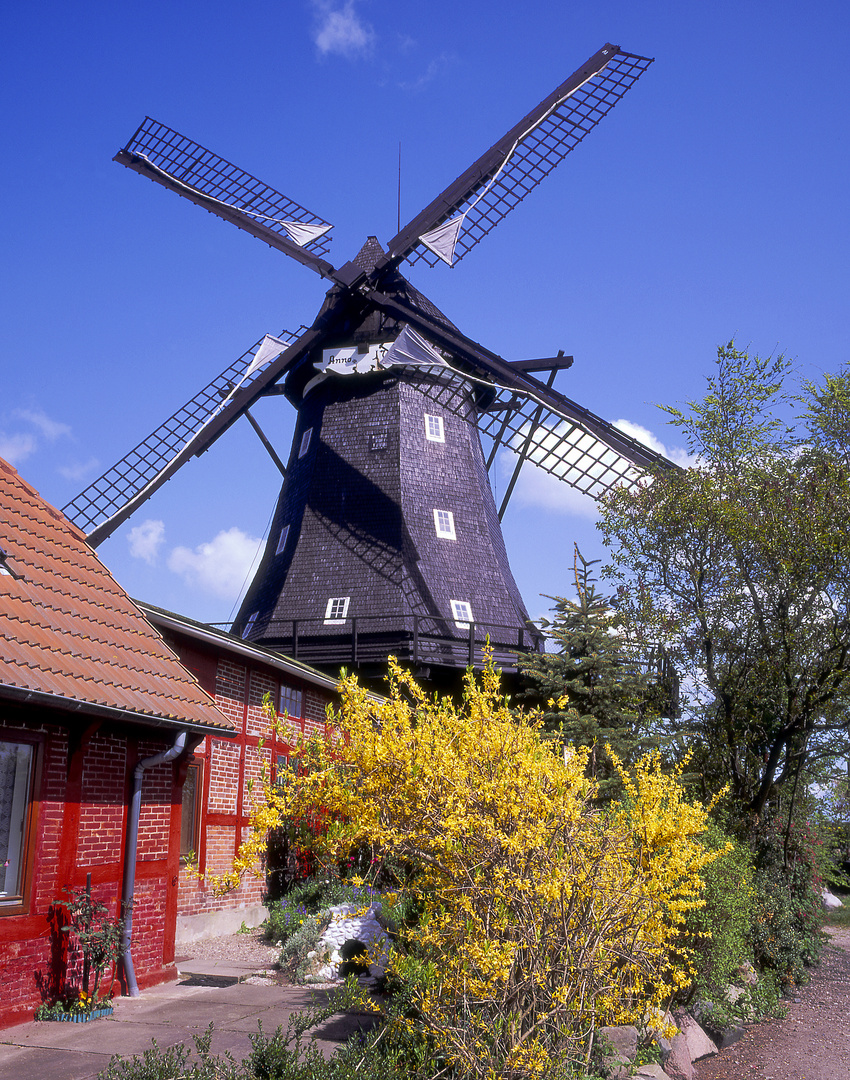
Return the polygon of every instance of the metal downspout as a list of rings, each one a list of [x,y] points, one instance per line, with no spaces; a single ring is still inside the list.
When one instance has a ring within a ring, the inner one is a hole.
[[[188,733],[184,730],[178,733],[173,746],[168,749],[141,761],[134,768],[128,815],[125,855],[124,877],[121,902],[124,922],[120,945],[122,962],[125,974],[129,996],[136,997],[140,993],[136,979],[131,952],[133,909],[133,899],[135,883],[139,826],[141,806],[142,776],[145,770],[161,763],[173,761],[184,750]]]

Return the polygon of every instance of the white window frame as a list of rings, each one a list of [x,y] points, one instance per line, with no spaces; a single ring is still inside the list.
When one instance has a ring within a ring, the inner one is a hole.
[[[445,435],[443,417],[437,415],[424,413],[425,434],[428,441],[445,443]]]
[[[241,636],[243,640],[247,639],[256,622],[259,612],[255,610],[249,617],[243,629]]]
[[[276,549],[275,554],[278,555],[282,553],[286,545],[288,538],[290,527],[287,523],[281,530]]]
[[[350,600],[350,597],[330,597],[327,602],[324,623],[326,625],[339,625],[345,623]]]
[[[433,509],[435,529],[437,536],[441,538],[455,540],[456,536],[453,512],[442,509]]]
[[[457,600],[451,599],[450,603],[455,621],[456,627],[463,630],[468,630],[471,622],[474,622],[471,606],[468,601]]]
[[[299,460],[305,456],[310,446],[313,428],[311,427],[303,432],[299,448],[298,455]]]

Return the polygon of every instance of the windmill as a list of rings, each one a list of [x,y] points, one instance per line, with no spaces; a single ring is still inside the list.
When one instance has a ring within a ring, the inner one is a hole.
[[[206,450],[242,415],[255,427],[284,477],[263,560],[233,625],[234,633],[324,667],[352,664],[364,671],[377,670],[390,652],[435,675],[480,662],[482,641],[489,639],[501,664],[511,667],[517,650],[540,648],[541,637],[530,622],[508,563],[499,524],[524,461],[595,497],[667,461],[554,389],[554,376],[573,361],[564,356],[510,362],[468,338],[400,273],[402,264],[455,265],[590,132],[653,62],[607,43],[383,246],[370,236],[356,257],[336,269],[327,259],[331,225],[266,184],[171,129],[147,117],[115,160],[238,226],[322,276],[332,285],[313,324],[293,335],[265,336],[64,509],[97,546],[188,460]],[[299,411],[288,463],[283,464],[248,410],[261,396],[283,395]],[[501,447],[513,450],[516,465],[499,508],[487,477]]]

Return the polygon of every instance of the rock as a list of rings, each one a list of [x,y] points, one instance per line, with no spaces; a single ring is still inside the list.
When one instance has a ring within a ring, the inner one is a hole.
[[[657,1063],[650,1063],[638,1067],[637,1071],[633,1074],[634,1080],[668,1080],[668,1075]]]
[[[687,1037],[684,1033],[680,1033],[671,1040],[671,1049],[664,1065],[664,1071],[671,1080],[694,1080],[694,1071],[689,1049]]]
[[[719,1012],[710,1001],[699,1001],[692,1009],[693,1016],[700,1025],[710,1036],[719,1050],[725,1049],[739,1040],[746,1033],[746,1029],[743,1025],[732,1021],[725,1012],[725,1019],[721,1020]]]
[[[759,976],[752,964],[745,959],[738,967],[738,972],[740,979],[744,986],[753,987],[757,985],[759,981]]]
[[[377,920],[381,910],[381,904],[376,902],[370,905],[345,904],[332,906],[323,915],[325,922],[321,930],[320,951],[323,962],[320,967],[314,959],[309,981],[333,981],[352,973],[361,978],[375,979],[384,975],[389,954],[390,942],[387,934]]]
[[[681,1030],[686,1039],[691,1061],[697,1061],[702,1058],[716,1054],[718,1050],[714,1042],[706,1033],[697,1021],[688,1015],[684,1015],[679,1021]]]
[[[741,998],[747,993],[746,989],[730,985],[726,987],[724,995],[726,1000],[730,1005],[735,1006],[744,1020],[751,1021],[755,1019],[755,1011],[753,1006],[741,1001]]]
[[[624,1025],[622,1026],[603,1027],[596,1030],[595,1043],[599,1062],[606,1075],[615,1078],[625,1077],[629,1075],[631,1063],[637,1052],[638,1031],[634,1025]]]
[[[835,910],[844,906],[841,900],[825,888],[822,892],[822,902],[825,909],[830,910]]]

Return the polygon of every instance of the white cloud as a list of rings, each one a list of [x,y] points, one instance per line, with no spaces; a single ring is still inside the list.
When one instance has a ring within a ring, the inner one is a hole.
[[[87,461],[83,462],[71,462],[58,468],[58,472],[66,479],[73,481],[82,481],[96,472],[99,467],[99,462],[97,458],[91,458]]]
[[[0,432],[0,455],[14,465],[20,464],[39,450],[42,440],[53,442],[62,437],[70,437],[72,433],[70,426],[52,419],[41,409],[16,409],[10,415],[14,423],[10,423],[7,416],[7,430]],[[36,430],[19,430],[27,426]],[[14,426],[17,430],[8,430]]]
[[[0,431],[0,456],[15,466],[24,461],[34,453],[38,445],[36,437],[32,434],[27,433],[9,434]]]
[[[168,568],[181,576],[187,584],[204,592],[232,601],[239,595],[249,575],[253,573],[260,558],[262,541],[245,533],[236,526],[217,534],[211,541],[198,545],[194,550],[184,547],[174,547],[168,558]]]
[[[314,41],[321,55],[335,54],[350,58],[369,53],[376,37],[372,28],[361,20],[355,9],[355,0],[347,0],[340,6],[335,5],[333,0],[313,0],[313,6],[320,18],[314,35]]]
[[[13,412],[13,416],[29,423],[37,429],[43,437],[52,442],[61,437],[71,435],[71,429],[69,425],[51,419],[43,410],[18,409]]]
[[[150,565],[154,565],[159,550],[165,540],[165,529],[163,520],[148,519],[130,530],[128,534],[128,542],[130,553],[132,557],[141,559]]]
[[[592,497],[581,492],[554,475],[527,461],[523,466],[511,497],[511,502],[523,506],[535,506],[559,513],[596,520],[598,516],[597,503]],[[516,455],[508,450],[499,454],[498,465],[500,475],[507,483],[516,465]]]
[[[657,452],[662,454],[675,463],[685,467],[689,467],[695,464],[696,459],[690,455],[681,447],[667,447],[648,429],[624,419],[620,419],[613,422],[613,426]]]

